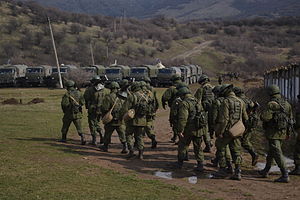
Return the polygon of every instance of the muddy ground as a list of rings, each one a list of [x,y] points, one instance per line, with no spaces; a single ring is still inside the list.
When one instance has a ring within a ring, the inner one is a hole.
[[[273,180],[279,177],[279,173],[272,174],[269,178],[259,178],[256,167],[250,167],[250,155],[243,153],[244,166],[242,172],[242,181],[235,181],[227,179],[211,179],[211,174],[218,169],[212,167],[210,161],[213,157],[215,153],[205,153],[205,172],[200,174],[193,171],[196,162],[193,155],[192,146],[190,148],[190,161],[185,162],[183,169],[179,170],[175,170],[173,165],[176,161],[177,150],[177,146],[169,142],[172,136],[171,129],[168,122],[168,111],[163,110],[159,110],[157,118],[155,122],[155,129],[157,136],[158,144],[158,148],[154,149],[150,148],[151,144],[149,139],[145,137],[145,155],[143,161],[136,159],[127,160],[124,155],[120,153],[121,147],[116,133],[113,134],[111,146],[108,153],[99,151],[99,149],[90,145],[83,146],[79,145],[79,138],[73,138],[76,140],[65,144],[57,142],[55,145],[65,146],[67,151],[80,154],[85,161],[123,173],[136,174],[138,177],[146,179],[159,179],[169,184],[173,184],[178,186],[187,188],[205,199],[279,199],[300,199],[300,177],[291,177],[290,183],[286,184],[274,183]],[[259,161],[263,163],[265,158],[261,156]],[[165,177],[155,176],[158,174]]]

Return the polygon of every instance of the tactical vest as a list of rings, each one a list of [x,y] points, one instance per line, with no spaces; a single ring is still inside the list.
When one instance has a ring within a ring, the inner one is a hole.
[[[286,104],[287,102],[282,98],[279,98],[271,100],[275,102],[280,106],[280,110],[276,111],[274,111],[272,121],[275,127],[279,130],[286,130],[288,127],[288,122],[290,119],[290,117],[288,115],[288,110],[286,108]]]
[[[204,110],[202,106],[197,99],[193,98],[189,98],[186,100],[189,104],[190,105],[190,109],[189,113],[188,122],[193,123],[196,129],[197,130],[198,130],[204,127],[208,124],[208,113]]]
[[[231,128],[234,124],[240,120],[242,116],[242,100],[240,100],[236,97],[231,97],[233,98],[226,98],[226,99],[229,104],[229,122],[227,126],[227,130]]]
[[[144,117],[148,114],[149,110],[149,104],[148,106],[149,101],[149,97],[145,95],[145,94],[141,91],[134,93],[135,100],[134,109],[137,117]]]

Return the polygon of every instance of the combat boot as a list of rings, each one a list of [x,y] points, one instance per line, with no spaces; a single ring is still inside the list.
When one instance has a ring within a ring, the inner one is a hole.
[[[61,140],[58,141],[65,143],[67,142],[66,134],[62,134],[62,136]]]
[[[225,167],[220,167],[218,171],[213,174],[213,177],[218,178],[224,178],[228,176],[227,171]]]
[[[233,174],[234,172],[232,165],[230,161],[226,161],[227,168],[226,169],[227,173],[229,174]]]
[[[293,175],[300,175],[300,165],[296,164],[295,167],[295,169],[291,172],[288,174]]]
[[[212,152],[211,151],[211,144],[207,143],[209,144],[206,144],[206,146],[203,151],[203,152],[208,153]]]
[[[81,140],[81,145],[85,145],[86,144],[85,135],[86,134],[80,134]]]
[[[88,144],[92,145],[96,145],[97,144],[96,141],[96,136],[94,135],[92,135],[92,141]]]
[[[99,133],[100,137],[100,144],[103,144],[104,143],[104,139],[101,133]]]
[[[235,171],[234,169],[234,173],[233,177],[232,175],[230,179],[235,180],[239,180],[240,182],[241,178],[241,171],[240,166],[236,166]]]
[[[155,135],[151,138],[152,142],[151,148],[153,149],[157,147],[157,142],[155,136]]]
[[[214,167],[218,167],[218,159],[216,158],[212,159],[211,160],[212,166]]]
[[[100,145],[99,149],[105,152],[108,152],[108,145],[105,144],[101,146]]]
[[[188,151],[187,151],[184,158],[184,161],[189,161],[189,156]]]
[[[175,169],[182,169],[183,165],[183,160],[178,160],[175,164]]]
[[[194,170],[198,172],[203,172],[204,170],[203,163],[198,161],[197,164],[197,166]]]
[[[289,179],[288,172],[286,169],[280,169],[280,170],[282,174],[283,175],[279,178],[275,180],[274,181],[274,182],[285,183],[289,183]]]
[[[252,158],[252,166],[256,166],[257,162],[258,162],[258,158],[259,158],[258,154],[256,153],[252,150],[249,151],[249,152]]]
[[[138,159],[143,160],[143,150],[139,150]]]
[[[125,157],[128,159],[135,157],[134,151],[133,150],[129,150],[129,152],[127,156]]]
[[[122,142],[123,147],[121,153],[123,154],[127,154],[128,153],[128,149],[127,144],[126,142]]]
[[[269,174],[269,171],[271,167],[267,166],[262,170],[258,171],[258,172],[261,176],[263,178],[267,178]]]

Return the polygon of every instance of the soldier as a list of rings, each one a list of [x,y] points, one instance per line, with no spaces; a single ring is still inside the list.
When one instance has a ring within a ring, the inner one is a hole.
[[[130,158],[134,157],[133,140],[134,137],[137,141],[137,148],[139,152],[138,158],[142,160],[143,158],[144,145],[143,138],[144,132],[147,125],[147,118],[146,118],[148,111],[149,105],[148,98],[143,92],[140,86],[140,82],[134,82],[131,86],[131,90],[132,92],[125,102],[123,108],[123,112],[121,113],[125,113],[131,109],[134,109],[135,113],[134,117],[126,120],[126,133],[125,131],[128,147],[129,153],[127,157]]]
[[[296,108],[296,114],[295,119],[296,121],[295,128],[298,135],[296,141],[294,155],[294,161],[295,167],[293,171],[288,174],[293,175],[300,175],[300,95],[298,95],[297,98],[298,100]]]
[[[181,78],[181,76],[177,75],[175,75],[171,77],[172,82],[172,86],[170,87],[163,93],[162,98],[162,105],[165,110],[167,104],[170,108],[170,112],[172,112],[172,108],[171,107],[174,100],[175,100],[177,91],[176,86],[177,84],[182,83]],[[172,136],[171,141],[175,143],[176,142],[177,132],[175,131],[178,131],[173,128],[176,127],[172,125],[175,125],[171,123],[172,119],[169,118],[170,124],[170,125],[172,128],[173,134],[173,138]]]
[[[100,137],[100,144],[104,143],[103,142],[103,138],[102,131],[99,125],[100,120],[101,116],[101,109],[100,109],[104,96],[109,94],[110,92],[109,90],[102,85],[101,80],[99,76],[96,76],[91,79],[91,86],[87,88],[84,94],[85,104],[86,109],[88,109],[88,121],[89,127],[92,137],[92,139],[91,144],[96,145],[96,138],[97,132],[99,133]]]
[[[186,157],[186,154],[191,141],[193,142],[194,151],[195,157],[197,161],[197,167],[194,169],[199,172],[203,172],[203,167],[204,155],[201,147],[202,139],[203,134],[207,131],[207,114],[202,107],[201,103],[198,102],[197,99],[192,96],[190,91],[187,87],[183,87],[178,90],[178,95],[181,97],[182,101],[179,105],[178,120],[178,131],[179,135],[178,152],[178,168],[182,168],[183,162]],[[201,118],[201,121],[196,120]]]
[[[62,136],[61,142],[66,142],[67,133],[70,125],[73,122],[77,130],[78,134],[81,138],[81,144],[84,145],[86,144],[84,133],[83,134],[81,122],[82,116],[82,106],[85,104],[84,99],[82,95],[74,86],[75,86],[75,82],[70,80],[67,80],[65,84],[67,91],[63,97],[62,96],[61,107],[62,108],[64,115],[62,121],[63,121],[63,125],[61,130]]]
[[[204,137],[204,141],[206,146],[204,150],[202,151],[207,152],[211,152],[211,136],[213,136],[214,130],[213,132],[212,119],[212,111],[211,113],[213,98],[214,100],[214,95],[212,91],[213,87],[209,84],[210,80],[207,75],[203,75],[199,78],[198,82],[200,85],[194,96],[202,103],[204,110],[208,112],[209,124],[208,125],[209,127],[208,132],[203,135]]]
[[[217,120],[218,114],[220,110],[221,105],[224,99],[224,98],[220,91],[222,86],[220,85],[218,85],[214,87],[213,91],[215,98],[212,104],[212,125],[214,128],[214,132],[217,125]],[[232,173],[233,172],[232,163],[232,159],[230,151],[229,145],[226,146],[225,155],[226,159],[227,171],[228,173]],[[219,151],[220,151],[217,147],[217,151],[215,153],[215,159],[212,160],[211,162],[212,162],[214,167],[217,167],[219,162],[219,157],[218,159]]]
[[[142,81],[141,80],[140,84],[143,91],[145,95],[148,99],[149,105],[148,112],[146,116],[147,120],[147,125],[145,128],[145,132],[147,136],[151,139],[152,143],[151,148],[153,149],[157,147],[156,134],[155,136],[154,127],[154,121],[156,112],[158,108],[158,101],[156,97],[152,91],[148,89],[153,89],[147,85],[146,82]]]
[[[123,99],[118,97],[117,93],[120,88],[119,84],[116,82],[111,82],[110,85],[111,92],[110,94],[105,96],[102,104],[101,108],[103,115],[103,116],[111,110],[111,113],[113,117],[112,121],[104,125],[105,132],[104,139],[104,145],[99,147],[101,148],[100,149],[106,152],[108,151],[109,144],[111,140],[111,136],[114,131],[116,130],[118,134],[121,144],[122,142],[123,148],[121,152],[122,153],[128,153],[125,135],[125,131],[126,127],[124,122],[123,119],[123,115],[121,114],[121,110],[124,103]]]
[[[274,181],[277,182],[288,183],[289,181],[288,173],[285,162],[281,147],[283,140],[288,139],[290,135],[289,126],[289,122],[292,118],[292,109],[290,104],[281,96],[279,87],[275,85],[272,85],[267,88],[268,90],[268,94],[270,97],[270,101],[268,102],[266,110],[263,111],[261,115],[261,119],[263,122],[263,127],[265,131],[265,134],[269,144],[269,148],[266,160],[266,165],[264,169],[258,172],[263,177],[267,177],[273,161],[274,159],[280,169],[282,176]]]
[[[244,122],[248,120],[248,116],[247,116],[245,104],[238,98],[236,96],[233,91],[233,85],[229,84],[226,84],[222,86],[220,93],[224,96],[224,100],[221,104],[220,111],[218,115],[216,134],[217,138],[216,142],[216,146],[219,151],[218,154],[220,168],[216,176],[227,176],[226,164],[225,155],[226,146],[229,145],[232,157],[233,157],[233,162],[235,165],[234,175],[230,179],[237,180],[241,180],[241,166],[242,162],[241,153],[241,146],[240,137],[234,137],[230,134],[229,130],[240,120]]]
[[[257,103],[256,105],[251,99],[247,98],[242,89],[238,87],[234,87],[234,89],[233,90],[237,97],[238,97],[243,100],[246,106],[246,109],[248,116],[249,119],[245,125],[246,125],[246,130],[241,139],[241,143],[242,147],[248,151],[252,158],[252,166],[255,166],[257,163],[259,155],[256,153],[250,141],[252,133],[257,126],[258,124],[258,118],[255,107],[256,107]]]

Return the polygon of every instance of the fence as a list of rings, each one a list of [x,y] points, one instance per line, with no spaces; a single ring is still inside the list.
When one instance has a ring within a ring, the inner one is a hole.
[[[297,98],[298,97],[296,96],[300,94],[300,63],[294,63],[289,65],[275,68],[271,70],[266,72],[264,75],[264,83],[265,87],[269,86],[270,85],[275,85],[279,86],[282,95],[290,101],[292,102],[296,102]]]

